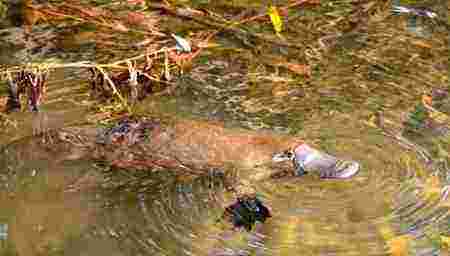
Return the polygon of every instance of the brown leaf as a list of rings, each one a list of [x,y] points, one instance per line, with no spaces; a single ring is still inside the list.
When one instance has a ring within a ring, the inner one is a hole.
[[[133,27],[139,26],[153,32],[154,34],[158,34],[160,33],[158,27],[158,25],[160,22],[159,16],[156,15],[151,13],[135,12],[129,12],[126,18],[127,24]],[[159,35],[163,35],[165,34],[161,34]]]
[[[40,21],[45,21],[47,20],[44,13],[40,12],[38,7],[35,7],[32,2],[33,1],[26,0],[23,5],[22,10],[23,17],[24,21],[24,25],[28,28],[26,29],[31,29],[32,26]]]
[[[282,64],[282,66],[286,67],[286,68],[295,73],[301,75],[305,75],[309,77],[311,76],[311,71],[310,66],[302,64],[288,63],[284,63],[286,64]]]
[[[146,18],[144,14],[139,12],[129,12],[127,15],[127,19],[128,23],[133,24],[140,24],[144,22]]]
[[[124,32],[128,32],[129,30],[126,26],[119,22],[117,22],[111,27],[114,29],[118,31]]]
[[[283,97],[289,95],[289,89],[288,85],[283,83],[284,84],[276,84],[272,89],[272,95],[275,97]]]
[[[127,3],[129,4],[140,5],[138,4],[142,5],[145,5],[145,0],[127,0]]]
[[[422,94],[422,102],[423,104],[428,106],[432,106],[433,102],[432,101],[432,97],[428,95],[424,94],[423,96]]]
[[[205,16],[205,13],[201,11],[195,9],[189,8],[178,8],[176,11],[179,15],[188,17],[192,17]]]
[[[411,43],[416,46],[423,48],[431,49],[432,48],[432,44],[431,46],[430,44],[425,42],[422,40],[413,40]]]

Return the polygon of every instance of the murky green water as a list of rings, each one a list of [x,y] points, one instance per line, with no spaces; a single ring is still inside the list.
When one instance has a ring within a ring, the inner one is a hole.
[[[236,232],[220,219],[224,206],[233,201],[233,195],[227,191],[223,178],[215,172],[199,178],[186,178],[171,172],[152,173],[111,170],[99,163],[67,161],[36,146],[33,132],[92,122],[92,100],[87,93],[86,71],[73,69],[57,70],[51,74],[47,99],[39,116],[24,112],[12,114],[9,123],[4,124],[0,137],[3,147],[0,158],[0,255],[347,255],[448,255],[450,231],[449,170],[447,165],[450,146],[448,133],[435,131],[435,126],[422,128],[412,133],[405,133],[404,123],[421,101],[422,95],[434,88],[448,89],[448,29],[441,24],[420,17],[413,20],[408,15],[392,15],[390,3],[369,2],[362,4],[341,1],[324,3],[320,6],[295,9],[286,24],[285,37],[300,44],[298,49],[260,45],[248,50],[227,34],[219,36],[217,40],[221,47],[206,50],[193,65],[193,69],[180,79],[175,95],[147,99],[139,106],[142,112],[161,112],[193,118],[224,120],[232,126],[242,126],[251,129],[268,129],[305,138],[309,144],[336,155],[354,159],[362,163],[363,170],[351,180],[328,181],[311,176],[274,179],[255,184],[260,198],[271,208],[273,217],[252,232]],[[33,28],[32,37],[26,44],[19,40],[23,34],[22,28],[8,28],[1,31],[0,46],[15,44],[15,51],[0,51],[1,65],[8,65],[51,58],[61,62],[84,60],[109,62],[122,56],[135,56],[130,48],[113,49],[92,42],[97,36],[84,32],[92,30],[82,25],[69,28],[41,24]],[[279,55],[292,62],[307,63],[313,68],[311,78],[305,78],[269,62]],[[444,125],[449,125],[445,99],[439,108],[444,118]],[[255,24],[248,25],[255,31],[262,32],[272,28]],[[431,6],[442,17],[440,3]],[[126,37],[118,37],[117,42],[129,43]],[[213,8],[230,8],[222,2]],[[246,3],[250,7],[258,10],[258,4]]]

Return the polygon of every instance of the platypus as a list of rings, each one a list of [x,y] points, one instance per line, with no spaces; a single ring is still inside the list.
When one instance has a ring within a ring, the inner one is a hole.
[[[207,173],[210,169],[223,169],[228,166],[238,169],[240,177],[249,180],[261,180],[281,171],[287,171],[294,175],[300,176],[306,173],[317,171],[322,178],[349,178],[356,174],[360,168],[359,164],[355,161],[339,159],[315,149],[308,145],[301,139],[290,136],[267,132],[254,131],[235,128],[226,128],[223,123],[182,119],[163,121],[152,118],[125,119],[106,129],[102,129],[95,127],[70,127],[58,130],[46,135],[53,137],[52,141],[54,145],[46,145],[50,150],[55,149],[60,153],[66,151],[65,155],[66,159],[88,158],[105,160],[115,166],[123,168],[138,169],[153,169],[158,168],[179,170],[197,174]]]

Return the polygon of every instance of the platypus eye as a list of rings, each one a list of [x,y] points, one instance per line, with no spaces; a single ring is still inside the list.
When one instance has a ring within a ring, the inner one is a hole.
[[[287,158],[292,159],[294,156],[294,154],[292,150],[288,150],[284,151],[284,153]]]

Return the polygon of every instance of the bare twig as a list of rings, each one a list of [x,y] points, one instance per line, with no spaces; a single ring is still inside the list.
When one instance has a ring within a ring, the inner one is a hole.
[[[127,62],[128,66],[129,78],[128,82],[130,87],[131,98],[132,104],[135,104],[138,98],[138,72],[136,69],[136,64],[130,61]]]
[[[255,33],[242,29],[235,27],[237,26],[262,17],[266,16],[268,14],[260,14],[250,18],[235,22],[231,21],[224,24],[224,20],[208,20],[203,17],[199,18],[171,7],[167,5],[152,3],[147,3],[149,8],[157,9],[161,9],[174,16],[190,19],[200,24],[207,25],[207,26],[216,28],[218,30],[212,35],[216,35],[222,31],[226,31],[230,32],[244,36],[248,38],[251,37],[274,44],[294,48],[298,48],[303,49],[305,45],[300,45],[287,42],[274,38],[270,38],[260,34]],[[294,7],[309,2],[308,0],[301,0],[281,8],[286,9]]]
[[[113,94],[118,96],[119,99],[124,105],[127,109],[128,112],[131,112],[131,109],[125,98],[123,97],[117,89],[114,83],[110,78],[107,73],[102,67],[98,66],[96,68],[103,74],[104,78],[108,83],[113,91]]]
[[[174,51],[177,49],[174,47],[169,48],[164,48],[147,53],[124,59],[111,63],[100,64],[88,61],[84,61],[68,63],[29,63],[22,65],[10,67],[6,70],[0,72],[0,75],[6,75],[8,72],[15,73],[19,72],[24,69],[28,69],[37,68],[46,69],[51,70],[49,69],[72,68],[112,68],[125,69],[129,68],[121,65],[127,63],[127,62],[145,58],[149,55],[156,55],[160,53],[163,53],[167,51]]]

